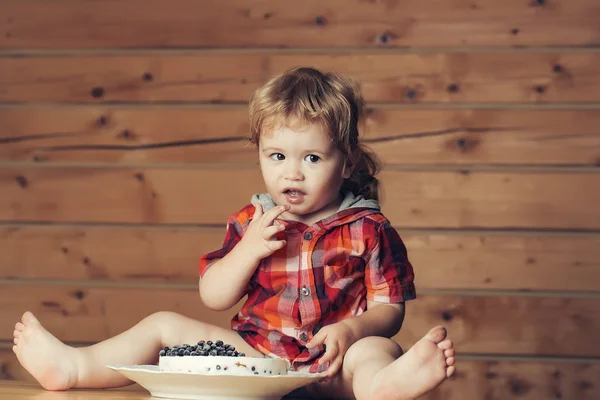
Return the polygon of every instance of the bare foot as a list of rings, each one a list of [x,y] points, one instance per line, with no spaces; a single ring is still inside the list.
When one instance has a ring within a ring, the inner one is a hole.
[[[15,325],[13,350],[22,366],[47,390],[65,390],[74,386],[78,380],[77,359],[76,350],[64,344],[44,328],[31,312],[25,312],[20,321]]]
[[[377,373],[371,386],[372,400],[397,400],[414,399],[435,388],[455,372],[453,343],[446,338],[446,330],[441,326],[437,326],[432,329],[403,355],[391,364]]]

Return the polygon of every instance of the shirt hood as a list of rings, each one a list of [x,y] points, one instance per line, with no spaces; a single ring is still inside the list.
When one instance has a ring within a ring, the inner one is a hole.
[[[336,214],[325,218],[323,221],[332,221],[336,217],[348,216],[349,214],[348,210],[357,209],[361,209],[361,216],[380,211],[380,205],[377,200],[367,199],[360,195],[356,195],[350,192],[346,192],[344,197]],[[251,202],[253,205],[260,204],[265,212],[277,205],[269,194],[256,194],[251,197]]]

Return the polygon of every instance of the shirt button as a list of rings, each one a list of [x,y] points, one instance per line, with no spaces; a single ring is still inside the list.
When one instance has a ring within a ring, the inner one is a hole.
[[[305,232],[304,235],[304,239],[308,241],[312,240],[313,236],[314,235],[310,232]]]
[[[300,293],[301,291],[301,295],[306,297],[310,295],[310,289],[306,287],[302,287]]]
[[[308,334],[304,332],[302,332],[299,337],[301,340],[305,342],[308,341]]]

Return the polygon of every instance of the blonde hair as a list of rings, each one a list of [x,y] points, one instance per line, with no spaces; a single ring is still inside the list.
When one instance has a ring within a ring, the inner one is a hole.
[[[364,103],[358,82],[349,77],[333,73],[324,74],[313,68],[302,67],[293,69],[273,77],[265,84],[256,90],[249,103],[251,143],[258,145],[261,133],[272,131],[292,122],[298,122],[304,124],[318,124],[328,132],[335,145],[342,153],[346,161],[350,160],[354,168],[350,177],[344,180],[341,189],[371,199],[378,199],[379,182],[375,177],[381,167],[374,154],[359,142],[359,126],[362,122]]]

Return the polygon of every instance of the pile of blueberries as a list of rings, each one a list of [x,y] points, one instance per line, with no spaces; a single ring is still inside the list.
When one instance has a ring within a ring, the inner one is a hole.
[[[201,340],[195,345],[183,344],[182,346],[174,345],[172,348],[166,347],[160,351],[159,355],[162,356],[218,356],[241,357],[245,357],[245,353],[237,351],[234,346],[227,344],[220,340],[214,342]]]

